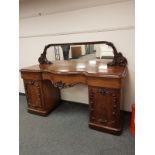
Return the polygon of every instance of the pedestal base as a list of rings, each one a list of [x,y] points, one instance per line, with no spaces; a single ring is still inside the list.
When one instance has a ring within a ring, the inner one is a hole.
[[[93,123],[89,123],[89,127],[96,130],[100,131],[105,132],[116,135],[120,135],[122,131],[122,128],[118,128],[118,129],[110,127],[98,125]]]
[[[48,116],[48,114],[52,111],[42,111],[34,109],[28,109],[28,112],[34,114],[42,116]]]

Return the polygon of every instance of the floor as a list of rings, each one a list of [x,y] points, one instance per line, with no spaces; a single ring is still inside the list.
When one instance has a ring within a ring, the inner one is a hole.
[[[94,130],[88,128],[88,105],[86,105],[75,103],[66,103],[68,102],[63,103],[56,109],[47,117],[43,117],[27,113],[27,105],[25,96],[21,95],[20,94],[19,99],[20,106],[19,104],[20,124],[20,141],[19,139],[20,147],[20,155],[135,155],[135,138],[130,135],[129,128],[129,122],[130,118],[128,114],[125,115],[125,121],[123,133],[119,136],[112,135]]]

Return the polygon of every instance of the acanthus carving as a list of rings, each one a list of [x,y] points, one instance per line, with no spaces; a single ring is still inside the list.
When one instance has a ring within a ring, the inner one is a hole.
[[[117,53],[115,54],[112,62],[107,64],[110,66],[124,66],[124,68],[127,64],[127,59],[121,54],[123,53],[118,52],[120,53],[115,52]]]
[[[29,80],[27,80],[23,83],[25,83],[25,90],[27,98],[28,104],[29,107],[34,108],[40,108],[42,107],[41,96],[41,89],[39,81]],[[34,93],[35,95],[35,97],[31,94]]]
[[[51,81],[51,83],[52,83],[54,87],[56,87],[60,89],[71,87],[72,87],[77,84],[80,84],[80,82],[76,83],[67,84],[62,81],[56,81],[58,82]]]

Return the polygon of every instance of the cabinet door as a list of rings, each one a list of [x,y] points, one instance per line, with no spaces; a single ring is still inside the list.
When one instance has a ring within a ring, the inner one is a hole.
[[[39,109],[43,108],[43,103],[42,99],[43,100],[41,95],[42,93],[42,87],[41,83],[42,85],[41,81],[28,80],[24,80],[25,90],[28,104],[29,108],[32,108]]]
[[[95,87],[89,87],[89,93],[90,111],[90,123],[96,124],[98,125],[112,127],[116,128],[120,126],[120,89],[101,88]]]

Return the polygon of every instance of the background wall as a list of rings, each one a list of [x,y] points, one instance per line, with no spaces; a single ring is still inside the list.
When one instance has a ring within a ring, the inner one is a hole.
[[[135,73],[134,58],[134,1],[130,0],[124,0],[120,1],[116,0],[97,0],[87,0],[83,1],[79,0],[74,3],[69,0],[60,1],[38,0],[22,0],[20,3],[20,37],[19,60],[20,68],[36,64],[38,63],[38,58],[43,50],[45,45],[51,43],[75,42],[90,41],[96,41],[103,40],[113,42],[116,47],[118,51],[122,52],[128,61],[128,75],[126,81],[125,88],[124,101],[124,105],[123,109],[127,111],[131,111],[131,103],[135,101],[134,78]],[[61,91],[61,95],[62,99],[67,100],[84,103],[88,104],[88,87],[81,85],[77,85],[77,86],[70,88],[65,89]],[[24,93],[24,89],[22,80],[23,79],[19,78],[20,86],[19,91]]]

